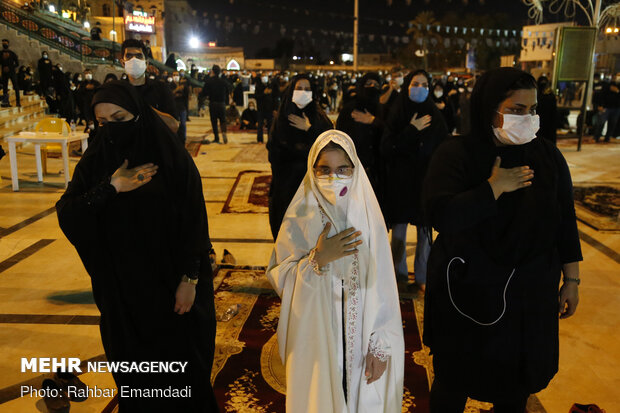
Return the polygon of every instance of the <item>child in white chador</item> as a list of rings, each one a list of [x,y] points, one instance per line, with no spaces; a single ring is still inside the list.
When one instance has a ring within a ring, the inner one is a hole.
[[[339,130],[329,130],[319,136],[310,150],[306,175],[288,209],[277,238],[267,275],[282,300],[278,334],[280,354],[286,367],[287,395],[286,412],[341,413],[396,413],[401,411],[404,367],[404,343],[399,301],[389,241],[383,217],[370,183],[356,153],[354,144],[349,136]]]

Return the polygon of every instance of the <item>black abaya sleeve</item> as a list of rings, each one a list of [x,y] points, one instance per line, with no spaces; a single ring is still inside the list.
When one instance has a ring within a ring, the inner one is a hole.
[[[466,153],[462,142],[452,138],[440,146],[433,156],[424,182],[423,197],[423,203],[427,218],[435,229],[440,232],[456,232],[472,227],[489,217],[497,213],[496,201],[491,186],[485,179],[473,187],[467,181],[468,175],[465,165],[465,159]]]
[[[98,241],[97,220],[97,213],[117,194],[116,189],[109,183],[109,177],[89,188],[85,163],[79,162],[76,166],[74,173],[67,189],[60,199],[56,204],[56,208],[60,227],[71,243],[78,248]]]
[[[562,219],[559,227],[557,241],[557,247],[562,264],[583,261],[574,205],[573,188],[570,172],[566,161],[560,151],[556,148],[557,165],[559,170],[558,189],[558,198]]]

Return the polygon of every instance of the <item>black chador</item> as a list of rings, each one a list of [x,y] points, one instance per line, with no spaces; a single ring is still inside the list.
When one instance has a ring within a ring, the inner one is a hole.
[[[200,176],[192,159],[178,139],[129,84],[121,81],[111,81],[100,87],[93,98],[93,106],[103,102],[115,104],[134,114],[134,119],[126,122],[109,122],[103,125],[77,165],[70,185],[56,205],[60,226],[69,240],[76,248],[91,279],[94,297],[101,314],[100,331],[108,361],[188,361],[185,373],[139,373],[113,374],[117,385],[144,389],[192,387],[191,398],[120,398],[120,412],[214,412],[218,411],[210,381],[216,325],[214,310],[212,277],[208,254],[211,245]],[[125,160],[129,161],[129,168],[152,162],[160,167],[150,182],[132,191],[117,193],[109,178]],[[174,312],[176,289],[184,275],[199,276],[195,301],[191,310],[181,316]]]

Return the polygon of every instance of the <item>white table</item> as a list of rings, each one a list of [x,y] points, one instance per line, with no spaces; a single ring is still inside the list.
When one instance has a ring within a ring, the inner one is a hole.
[[[37,132],[22,132],[16,135],[4,139],[8,143],[13,191],[19,191],[16,145],[17,142],[24,143],[28,142],[34,144],[35,148],[35,154],[38,182],[43,182],[43,177],[41,155],[41,144],[56,143],[61,145],[63,162],[63,170],[65,181],[65,188],[67,187],[70,179],[69,164],[68,143],[80,140],[83,153],[88,145],[87,139],[89,135],[83,132],[75,132],[65,135],[59,133]]]

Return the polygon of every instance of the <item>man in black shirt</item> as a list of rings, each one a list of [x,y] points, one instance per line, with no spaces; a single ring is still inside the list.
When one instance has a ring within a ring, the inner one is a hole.
[[[91,36],[91,40],[101,41],[101,35],[102,31],[100,22],[96,22],[96,24],[95,26],[91,28],[90,34]]]
[[[10,78],[16,97],[16,106],[20,108],[20,93],[15,70],[19,66],[18,57],[13,51],[9,50],[9,39],[2,39],[2,51],[0,51],[1,78],[3,89],[3,98],[2,107],[10,107],[8,91],[8,82]]]
[[[146,55],[145,45],[139,40],[135,39],[127,39],[122,44],[122,57],[121,61],[127,74],[129,82],[133,85],[145,100],[164,121],[171,130],[176,133],[178,129],[177,114],[172,93],[168,86],[164,83],[146,78],[145,73],[147,64],[145,59]]]
[[[224,145],[228,142],[226,132],[226,118],[225,114],[227,105],[231,91],[231,87],[229,83],[219,77],[221,70],[218,65],[214,65],[210,73],[209,77],[205,82],[204,86],[198,97],[199,101],[207,97],[209,100],[209,108],[212,127],[214,135],[214,143],[220,143],[219,138],[217,121],[219,120],[222,129],[223,141]]]

